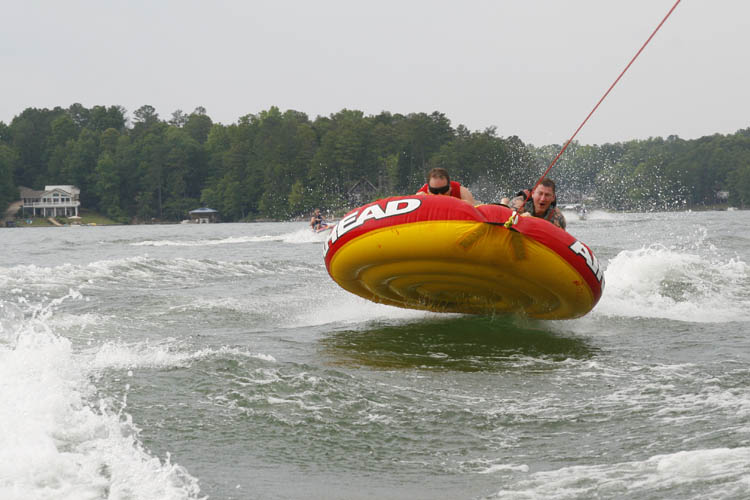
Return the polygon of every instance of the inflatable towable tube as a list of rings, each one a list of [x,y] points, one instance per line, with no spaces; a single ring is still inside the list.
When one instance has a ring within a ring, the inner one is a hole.
[[[542,219],[521,216],[510,230],[502,225],[511,216],[511,209],[497,205],[482,205],[475,207],[452,197],[427,195],[385,198],[355,209],[340,220],[324,244],[326,266],[331,278],[345,290],[375,302],[406,308],[445,312],[480,314],[520,313],[538,319],[568,319],[583,316],[596,306],[604,286],[604,273],[592,251],[570,234]]]

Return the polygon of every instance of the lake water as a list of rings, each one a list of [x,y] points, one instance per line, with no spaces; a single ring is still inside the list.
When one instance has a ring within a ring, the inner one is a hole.
[[[4,499],[457,499],[663,499],[746,499],[750,491],[750,211],[652,214],[591,213],[586,222],[569,215],[569,232],[590,246],[607,269],[603,299],[589,315],[578,320],[546,322],[514,317],[479,317],[426,313],[373,304],[341,290],[328,276],[323,263],[322,235],[313,235],[304,223],[127,226],[0,229],[0,497]]]

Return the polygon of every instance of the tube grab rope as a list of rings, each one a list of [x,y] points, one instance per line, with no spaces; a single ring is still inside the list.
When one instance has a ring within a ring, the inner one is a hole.
[[[638,57],[659,30],[679,4],[681,0],[677,0],[669,11],[630,61],[596,104],[590,112],[568,140],[527,195],[522,205],[526,205],[534,190],[539,185],[555,164],[589,119],[594,113],[600,105]],[[509,227],[517,222],[517,217],[511,223],[511,219],[516,215],[515,210],[504,226]]]
[[[519,215],[517,211],[514,209],[511,214],[507,221],[503,224],[506,229],[510,229],[512,225],[514,225],[517,223]]]

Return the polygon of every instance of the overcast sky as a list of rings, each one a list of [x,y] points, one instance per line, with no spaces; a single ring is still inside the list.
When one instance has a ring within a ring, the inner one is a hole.
[[[229,124],[273,106],[305,112],[312,119],[348,108],[368,114],[442,111],[453,123],[478,131],[494,125],[501,137],[517,135],[525,142],[540,145],[566,141],[669,10],[676,0],[314,0],[228,1],[224,0],[42,1],[5,2],[0,19],[0,121],[7,123],[28,107],[120,105],[131,113],[144,104],[152,105],[165,120],[178,108],[188,113],[202,105],[214,121]],[[675,134],[687,139],[718,133],[731,133],[750,126],[750,0],[684,0],[577,137],[580,142],[597,144]]]

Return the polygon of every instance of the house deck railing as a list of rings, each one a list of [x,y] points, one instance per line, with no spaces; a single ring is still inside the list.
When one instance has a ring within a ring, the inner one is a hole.
[[[23,206],[26,208],[45,208],[76,207],[80,207],[80,201],[69,201],[65,202],[59,201],[51,201],[49,202],[24,202]]]

